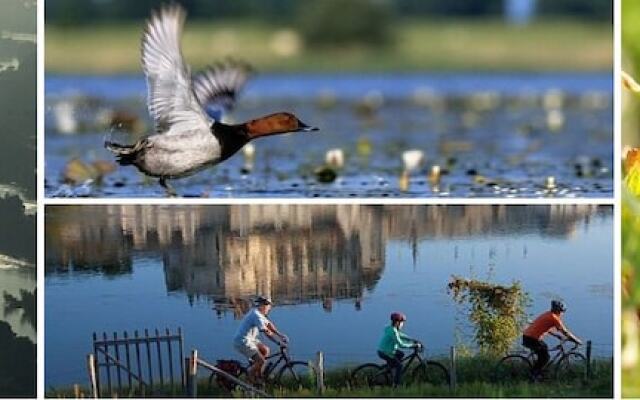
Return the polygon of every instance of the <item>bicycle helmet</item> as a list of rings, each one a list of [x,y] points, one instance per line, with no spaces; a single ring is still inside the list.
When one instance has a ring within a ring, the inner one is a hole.
[[[566,311],[566,307],[564,303],[562,301],[556,300],[552,300],[551,305],[551,311],[558,312],[564,312]]]
[[[394,322],[406,321],[407,318],[406,317],[403,313],[399,312],[393,312],[390,316],[391,321]]]
[[[271,305],[273,304],[270,298],[268,297],[263,296],[259,296],[254,299],[254,304],[257,308],[257,306],[266,305]]]

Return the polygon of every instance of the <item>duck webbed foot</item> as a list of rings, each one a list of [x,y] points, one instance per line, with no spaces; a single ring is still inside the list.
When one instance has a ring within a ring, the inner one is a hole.
[[[168,183],[167,182],[165,178],[159,178],[159,183],[165,190],[167,197],[178,197],[177,193],[173,187]]]

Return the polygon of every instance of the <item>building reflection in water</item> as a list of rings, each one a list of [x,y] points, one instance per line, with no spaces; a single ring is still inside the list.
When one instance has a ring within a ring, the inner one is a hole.
[[[611,208],[585,205],[523,206],[379,206],[355,205],[242,205],[220,206],[165,206],[107,205],[102,206],[48,206],[46,212],[46,273],[59,275],[92,274],[116,275],[133,273],[133,257],[158,258],[163,265],[168,292],[184,293],[191,303],[202,300],[211,301],[218,315],[230,310],[239,318],[249,308],[251,296],[259,293],[270,296],[279,304],[320,303],[325,310],[331,311],[334,300],[350,299],[359,310],[364,292],[373,289],[383,274],[386,244],[390,239],[412,242],[415,260],[418,242],[422,240],[503,234],[508,235],[529,233],[569,239],[580,224],[588,225],[591,218],[612,213]]]

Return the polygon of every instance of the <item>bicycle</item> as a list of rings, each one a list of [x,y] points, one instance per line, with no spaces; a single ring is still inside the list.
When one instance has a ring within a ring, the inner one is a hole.
[[[288,350],[288,344],[272,339],[279,347],[278,351],[266,357],[266,360],[262,375],[262,380],[261,384],[283,387],[308,388],[312,388],[315,381],[315,376],[307,361],[295,361],[291,359]],[[238,371],[234,375],[240,379],[247,380],[248,374],[248,369],[253,365],[254,361],[250,359],[246,365],[237,360],[218,360],[218,362],[228,362],[235,363]],[[213,372],[212,372],[209,378],[209,386],[211,386],[215,377],[219,385],[230,391],[234,390],[236,386],[233,382]],[[272,359],[277,358],[275,362]]]
[[[586,357],[582,353],[575,351],[581,345],[572,341],[573,345],[569,350],[564,347],[565,343],[570,341],[566,337],[555,346],[549,349],[549,353],[555,353],[550,357],[549,361],[543,368],[541,372],[543,374],[552,370],[552,374],[555,379],[563,379],[569,381],[584,377],[586,369],[587,361]],[[535,380],[533,368],[537,359],[536,353],[531,350],[509,354],[501,359],[497,364],[494,372],[496,381]]]
[[[450,375],[448,369],[443,365],[436,361],[427,360],[420,355],[424,352],[424,347],[421,343],[416,341],[417,345],[410,354],[405,356],[401,361],[403,365],[403,376],[408,376],[411,382],[429,383],[435,386],[450,384]],[[393,368],[386,362],[382,364],[370,363],[362,364],[353,370],[350,377],[351,386],[367,386],[371,387],[378,386],[387,386],[391,385],[394,372]]]

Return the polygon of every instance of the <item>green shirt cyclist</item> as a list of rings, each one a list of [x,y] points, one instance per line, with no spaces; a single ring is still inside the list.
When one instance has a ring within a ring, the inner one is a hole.
[[[377,352],[379,357],[386,361],[391,368],[395,370],[393,386],[398,386],[401,380],[402,374],[402,361],[404,357],[404,353],[399,349],[406,348],[414,348],[420,346],[419,342],[405,334],[401,331],[407,318],[403,313],[397,312],[393,312],[390,317],[391,323],[389,326],[385,327],[383,336],[379,343]]]

